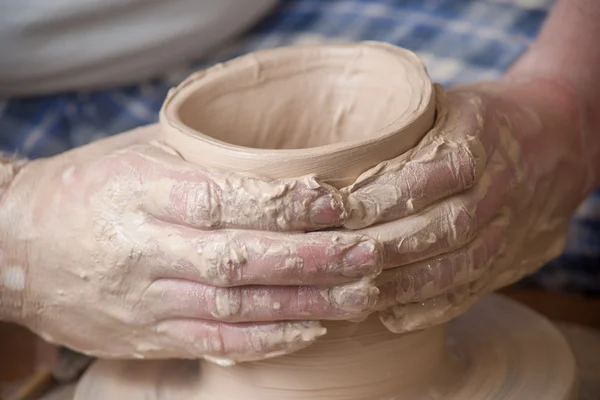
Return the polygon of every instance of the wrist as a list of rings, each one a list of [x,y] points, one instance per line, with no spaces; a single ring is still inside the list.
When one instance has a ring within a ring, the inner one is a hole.
[[[23,311],[26,276],[25,265],[15,261],[18,257],[18,247],[11,238],[16,236],[14,231],[20,215],[15,212],[15,202],[10,200],[18,175],[28,162],[26,159],[13,156],[0,154],[0,321],[20,322]]]
[[[579,144],[575,148],[581,161],[586,163],[586,189],[588,193],[594,189],[600,186],[600,103],[592,96],[587,95],[588,90],[582,91],[581,85],[576,84],[558,69],[539,67],[555,62],[543,54],[538,54],[536,49],[532,48],[511,67],[502,79],[509,84],[524,84],[544,88],[537,93],[543,96],[549,91],[562,100],[555,103],[553,109],[548,111],[555,114],[562,114],[564,119],[569,122],[568,128],[563,130],[565,141]]]

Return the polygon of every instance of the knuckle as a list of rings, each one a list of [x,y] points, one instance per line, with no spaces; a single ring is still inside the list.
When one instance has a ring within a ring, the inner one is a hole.
[[[477,220],[475,212],[466,207],[464,203],[461,202],[457,210],[449,213],[450,217],[449,235],[449,246],[463,245],[471,241],[477,235]]]
[[[226,355],[226,345],[224,337],[222,325],[218,324],[212,329],[209,335],[200,334],[198,340],[201,340],[206,353],[216,356],[222,356]]]
[[[233,287],[231,288],[214,288],[213,291],[212,306],[211,315],[217,320],[225,322],[235,322],[241,319],[243,311],[242,296],[242,288],[238,287]]]
[[[201,257],[203,270],[203,274],[210,283],[212,285],[219,287],[228,287],[241,284],[244,282],[243,272],[247,262],[248,255],[245,246],[236,243],[235,237],[228,234],[213,235],[210,240],[197,247],[197,252]]]
[[[169,195],[168,207],[170,212],[183,221],[188,224],[196,227],[210,229],[218,229],[221,225],[221,217],[220,190],[214,182],[207,180],[196,180],[179,182],[173,186]]]
[[[137,327],[145,325],[147,323],[151,322],[151,318],[147,318],[144,313],[140,311],[140,306],[135,306],[131,309],[123,310],[120,314],[119,319],[125,326],[132,327]]]

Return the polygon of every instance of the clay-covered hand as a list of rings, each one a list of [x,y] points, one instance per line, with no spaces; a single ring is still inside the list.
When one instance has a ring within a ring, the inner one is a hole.
[[[53,157],[30,162],[21,169],[3,197],[0,212],[3,284],[0,288],[4,318],[24,324],[49,341],[102,357],[171,357],[184,358],[213,357],[243,361],[296,350],[308,345],[324,331],[316,320],[353,317],[372,305],[374,296],[359,282],[362,278],[377,275],[381,268],[374,240],[358,233],[320,232],[310,235],[311,243],[299,232],[337,225],[345,218],[339,194],[308,177],[291,180],[269,181],[196,167],[155,141],[159,128],[151,125]]]
[[[441,98],[436,124],[417,147],[393,160],[383,163],[362,175],[355,184],[346,189],[352,214],[346,225],[376,239],[384,248],[384,270],[378,281],[380,291],[378,307],[386,309],[380,315],[390,330],[400,332],[419,329],[451,319],[465,310],[481,295],[517,280],[560,254],[563,248],[569,217],[594,186],[593,150],[586,145],[586,127],[581,108],[568,92],[555,83],[539,80],[526,83],[486,83],[454,88]]]

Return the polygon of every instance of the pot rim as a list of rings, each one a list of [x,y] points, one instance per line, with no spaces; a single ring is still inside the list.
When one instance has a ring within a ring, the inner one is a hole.
[[[174,129],[181,133],[226,149],[238,154],[267,155],[275,153],[280,156],[309,156],[323,153],[324,148],[330,154],[382,140],[391,135],[395,135],[400,130],[405,130],[425,113],[425,109],[431,103],[435,94],[433,83],[424,81],[422,86],[428,89],[417,109],[422,108],[422,113],[415,113],[407,120],[397,119],[385,126],[375,131],[371,137],[364,139],[345,141],[305,148],[289,149],[274,149],[249,147],[237,145],[215,138],[208,134],[196,130],[183,123],[178,111],[181,104],[194,92],[201,89],[207,76],[221,72],[222,76],[215,79],[223,79],[226,75],[228,66],[239,63],[248,56],[257,57],[294,57],[296,51],[304,49],[315,50],[328,49],[359,49],[365,47],[390,52],[400,57],[408,58],[414,61],[413,65],[419,68],[428,76],[426,68],[420,59],[411,51],[387,43],[372,41],[363,41],[357,43],[304,45],[273,48],[259,51],[238,57],[226,62],[192,74],[176,87],[170,90],[160,110],[160,122],[166,129]]]

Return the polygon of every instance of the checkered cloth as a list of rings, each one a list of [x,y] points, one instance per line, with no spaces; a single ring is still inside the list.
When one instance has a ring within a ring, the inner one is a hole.
[[[103,137],[156,121],[157,114],[168,89],[193,71],[250,51],[270,47],[310,42],[373,40],[385,41],[414,50],[425,61],[434,80],[446,85],[497,77],[522,53],[535,37],[553,0],[289,0],[283,2],[273,13],[241,38],[221,48],[219,52],[174,71],[160,79],[135,86],[87,93],[76,93],[0,102],[0,148],[7,151],[16,151],[28,157],[50,156]],[[600,294],[600,192],[596,192],[582,207],[573,220],[565,254],[523,283],[554,289]]]

